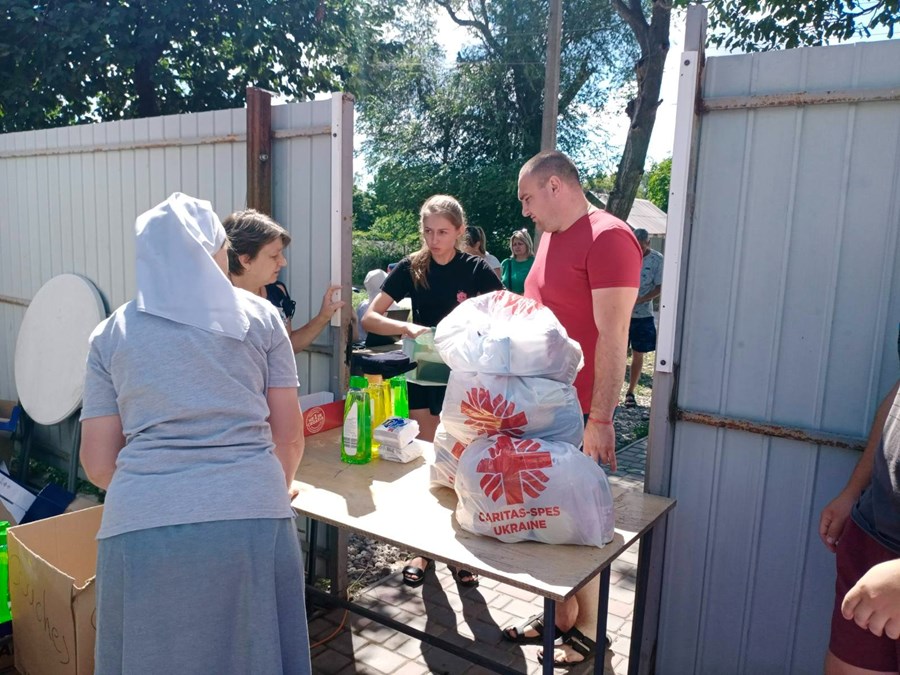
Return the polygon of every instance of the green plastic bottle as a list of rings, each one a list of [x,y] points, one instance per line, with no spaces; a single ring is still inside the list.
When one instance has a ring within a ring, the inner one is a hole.
[[[361,464],[368,463],[372,459],[371,446],[371,401],[367,391],[368,383],[364,377],[352,376],[350,380],[350,388],[346,398],[341,445],[341,461],[353,464]]]
[[[393,416],[409,419],[409,409],[407,384],[405,376],[401,374],[391,378],[390,379],[391,396],[393,409]]]
[[[9,521],[0,521],[0,623],[11,621],[9,586],[8,562],[7,531],[9,525]]]

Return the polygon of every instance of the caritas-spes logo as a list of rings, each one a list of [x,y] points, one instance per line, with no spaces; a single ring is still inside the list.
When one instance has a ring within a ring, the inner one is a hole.
[[[523,504],[526,496],[534,498],[544,491],[549,478],[544,470],[552,467],[551,452],[541,450],[540,442],[533,439],[517,439],[506,436],[499,436],[488,451],[489,457],[479,460],[475,470],[482,475],[480,486],[486,496],[496,503],[503,499],[508,506]]]
[[[523,411],[517,411],[515,403],[506,399],[502,394],[492,395],[490,391],[482,387],[476,387],[466,392],[466,399],[461,402],[460,407],[461,413],[466,416],[465,425],[469,426],[480,435],[493,436],[497,434],[505,434],[517,437],[524,435],[524,428],[528,423],[527,414]]]

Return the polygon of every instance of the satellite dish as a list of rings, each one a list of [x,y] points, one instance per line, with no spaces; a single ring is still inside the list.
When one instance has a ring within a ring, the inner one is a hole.
[[[63,274],[52,278],[38,290],[27,309],[18,334],[14,360],[16,389],[22,406],[28,415],[36,422],[43,425],[57,424],[70,416],[81,406],[90,336],[94,329],[107,315],[102,297],[93,283],[86,278],[73,274]]]

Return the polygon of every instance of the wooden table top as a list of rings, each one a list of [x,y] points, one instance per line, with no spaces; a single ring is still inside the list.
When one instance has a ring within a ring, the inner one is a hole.
[[[454,516],[457,500],[455,492],[448,488],[431,488],[429,466],[434,457],[432,446],[426,442],[423,457],[404,464],[379,459],[364,465],[350,465],[340,461],[340,428],[306,437],[306,449],[294,483],[300,492],[291,504],[296,512],[460,567],[558,601],[565,600],[601,571],[656,523],[675,503],[673,499],[612,487],[616,512],[615,539],[602,548],[571,545],[551,545],[533,542],[507,543],[461,530]]]

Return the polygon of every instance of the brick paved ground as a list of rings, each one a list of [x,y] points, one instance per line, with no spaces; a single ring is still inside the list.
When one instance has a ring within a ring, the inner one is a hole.
[[[515,623],[540,611],[543,600],[537,596],[483,577],[478,588],[460,588],[442,563],[428,573],[424,584],[416,589],[405,587],[399,573],[386,578],[363,591],[358,602],[408,625],[504,663],[522,673],[539,673],[541,668],[536,659],[538,645],[517,646],[505,641],[500,636],[500,627]],[[461,659],[356,615],[348,614],[343,629],[337,630],[344,616],[343,609],[310,616],[310,634],[313,647],[313,671],[318,674],[424,675],[430,673],[453,675],[489,672]],[[636,543],[612,564],[608,627],[613,644],[605,656],[606,674],[622,675],[627,672],[631,633],[638,548]],[[610,480],[626,488],[642,489],[646,444],[645,438],[617,452],[619,470]],[[577,675],[593,671],[591,660],[582,666],[556,671]]]

